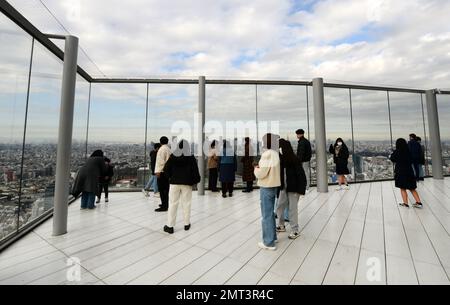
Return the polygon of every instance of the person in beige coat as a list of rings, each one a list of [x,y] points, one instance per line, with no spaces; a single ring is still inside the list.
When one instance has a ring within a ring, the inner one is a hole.
[[[278,142],[279,136],[268,133],[263,138],[263,153],[258,165],[255,166],[254,173],[259,182],[257,184],[260,188],[260,196],[262,220],[262,233],[263,241],[258,244],[262,249],[269,250],[276,250],[275,244],[277,240],[276,229],[276,224],[274,212],[274,208],[278,189],[281,185],[280,170],[280,161],[278,147]]]
[[[170,186],[168,177],[164,173],[164,167],[169,158],[171,154],[171,150],[169,146],[168,147],[169,139],[164,136],[160,138],[160,142],[161,146],[157,153],[155,171],[158,180],[157,180],[159,192],[160,192],[161,204],[159,208],[154,211],[159,212],[165,212],[168,210],[169,202],[169,192]]]
[[[218,192],[217,186],[218,174],[219,158],[219,154],[216,148],[217,141],[213,140],[210,146],[210,148],[208,154],[208,160],[207,165],[209,173],[208,184],[208,189],[213,192]]]

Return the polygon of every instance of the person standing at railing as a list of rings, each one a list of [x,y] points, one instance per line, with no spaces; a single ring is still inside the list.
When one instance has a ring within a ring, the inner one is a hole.
[[[423,208],[418,192],[416,191],[417,187],[417,183],[415,175],[413,169],[413,159],[407,143],[405,139],[399,138],[396,142],[396,148],[390,157],[390,160],[395,163],[395,167],[394,171],[395,175],[395,186],[401,190],[401,194],[403,202],[399,205],[409,208],[407,189],[411,192],[416,202],[413,206],[416,208]]]
[[[419,137],[415,138],[421,147],[421,153],[419,167],[419,181],[424,181],[425,175],[425,169],[426,161],[425,154],[426,150],[425,146],[421,144],[421,138]]]
[[[219,154],[216,148],[217,141],[213,140],[210,146],[210,148],[208,152],[208,158],[207,165],[209,173],[208,182],[208,189],[212,192],[218,192],[217,186],[218,174],[219,158]]]
[[[222,197],[225,198],[227,197],[227,191],[230,198],[233,196],[234,185],[235,179],[235,175],[237,168],[237,160],[234,150],[229,141],[223,140],[223,147],[222,151],[220,155],[219,172],[222,189]]]
[[[99,177],[99,192],[97,195],[97,202],[95,203],[100,203],[101,199],[101,195],[104,190],[105,196],[105,202],[108,203],[109,201],[109,183],[111,182],[112,178],[114,175],[114,168],[112,164],[110,159],[105,157],[104,160],[106,168],[106,170],[103,176]]]
[[[95,209],[95,197],[99,190],[99,177],[103,176],[106,171],[106,166],[104,160],[104,156],[103,151],[99,150],[95,150],[92,154],[87,160],[84,166],[80,168],[75,179],[71,193],[74,197],[78,197],[80,193],[82,194],[81,201],[81,209]]]
[[[277,232],[286,232],[284,217],[286,209],[288,210],[289,222],[291,228],[291,232],[288,238],[291,239],[295,239],[299,236],[298,213],[298,204],[300,197],[305,195],[306,189],[306,176],[301,163],[297,156],[294,153],[291,143],[281,138],[280,143],[280,155],[281,175],[280,177],[281,181],[280,194],[278,200],[277,215],[278,221]]]
[[[161,146],[158,151],[156,159],[155,172],[158,180],[157,181],[161,200],[161,204],[159,208],[155,209],[156,212],[165,212],[168,210],[169,202],[169,191],[170,187],[168,178],[164,174],[164,167],[169,158],[171,154],[171,150],[168,145],[169,139],[164,136],[160,138],[160,142]]]
[[[305,138],[305,131],[302,129],[298,129],[296,133],[298,140],[297,152],[297,156],[301,163],[307,180],[306,185],[306,192],[308,192],[310,187],[310,163],[312,156],[312,151],[311,144],[309,140]]]
[[[414,134],[410,134],[409,137],[408,147],[411,155],[412,161],[412,165],[414,169],[414,173],[417,181],[421,180],[420,179],[420,166],[422,154],[422,149],[420,144],[417,140],[417,136]]]
[[[334,145],[330,145],[329,153],[333,155],[333,159],[336,166],[336,173],[338,177],[338,186],[336,190],[349,190],[349,188],[346,176],[350,174],[348,167],[349,152],[348,148],[344,142],[342,138],[338,138]]]
[[[157,153],[162,144],[159,143],[155,143],[153,148],[149,155],[150,157],[150,167],[151,171],[149,180],[147,184],[144,188],[143,192],[146,197],[150,196],[149,195],[150,190],[153,190],[155,198],[156,197],[157,197],[159,192],[158,189],[157,176],[156,178],[155,169],[156,163]]]
[[[163,229],[166,233],[173,234],[176,221],[178,207],[181,203],[183,209],[184,221],[184,230],[187,231],[191,228],[191,223],[190,218],[191,210],[192,190],[193,186],[199,183],[201,179],[196,159],[191,153],[189,143],[184,140],[179,142],[178,147],[170,157],[164,168],[164,174],[168,179],[170,183],[170,188],[169,197],[170,199],[167,225]]]
[[[246,188],[242,191],[245,193],[249,193],[253,191],[253,183],[256,179],[254,175],[254,161],[253,150],[251,146],[251,142],[249,136],[244,139],[245,144],[244,147],[244,155],[241,161],[243,164],[243,172],[242,179],[246,184]]]
[[[262,219],[262,233],[263,241],[257,244],[259,247],[265,250],[276,250],[276,245],[277,238],[276,229],[276,225],[274,209],[277,193],[281,184],[280,175],[280,162],[278,146],[278,142],[279,136],[268,133],[263,138],[263,152],[259,162],[254,169],[254,173],[258,181],[257,183],[260,188],[260,199]]]

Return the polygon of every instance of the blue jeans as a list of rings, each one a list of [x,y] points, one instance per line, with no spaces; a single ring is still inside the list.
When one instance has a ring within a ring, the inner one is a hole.
[[[82,192],[81,201],[81,208],[88,208],[90,209],[95,208],[95,193],[91,192]]]
[[[262,229],[263,241],[264,245],[270,247],[274,247],[277,239],[276,232],[276,226],[274,210],[276,198],[277,190],[279,188],[267,188],[261,187],[260,190],[261,212],[262,214]]]
[[[158,193],[157,177],[154,175],[150,175],[150,178],[147,184],[144,189],[150,191],[148,190],[153,190],[154,193]]]

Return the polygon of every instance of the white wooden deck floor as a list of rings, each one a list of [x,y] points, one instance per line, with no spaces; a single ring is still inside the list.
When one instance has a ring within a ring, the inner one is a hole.
[[[236,192],[233,198],[222,199],[218,193],[201,197],[193,193],[192,229],[185,233],[181,221],[181,211],[174,236],[161,232],[166,220],[166,213],[158,214],[153,211],[159,202],[158,198],[145,198],[142,193],[113,193],[108,204],[103,203],[94,211],[80,211],[78,202],[69,209],[69,234],[59,237],[51,237],[51,220],[0,254],[0,284],[233,284],[450,284],[450,179],[439,181],[429,179],[418,188],[425,206],[422,210],[401,208],[397,204],[401,197],[391,182],[353,185],[350,191],[331,191],[327,194],[310,193],[299,204],[301,236],[294,241],[289,240],[286,233],[280,234],[277,252],[269,252],[258,249],[257,242],[261,239],[260,226],[259,191],[249,194]],[[67,261],[71,256],[79,259],[81,266],[81,281],[69,282],[67,276],[68,270]],[[372,270],[379,271],[379,281],[372,281],[378,277]]]

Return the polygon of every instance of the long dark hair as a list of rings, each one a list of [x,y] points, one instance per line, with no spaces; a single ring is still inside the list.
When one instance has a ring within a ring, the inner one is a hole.
[[[90,157],[104,157],[104,154],[102,150],[95,150],[91,155]]]
[[[396,140],[396,150],[401,154],[408,154],[409,152],[409,150],[407,142],[404,138],[400,138]]]
[[[293,150],[293,148],[290,142],[284,139],[280,139],[279,144],[282,152],[281,159],[283,160],[284,164],[290,166],[294,166],[298,165],[299,161]]]
[[[335,148],[337,146],[338,142],[342,142],[343,143],[342,147],[347,147],[343,139],[341,138],[337,138],[335,144]]]

